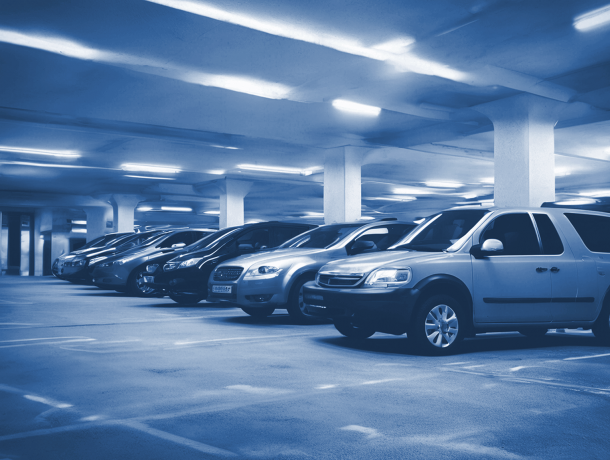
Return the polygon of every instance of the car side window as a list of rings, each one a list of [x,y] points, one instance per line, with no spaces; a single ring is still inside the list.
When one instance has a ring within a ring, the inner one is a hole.
[[[269,229],[263,228],[259,228],[246,233],[237,239],[237,244],[240,251],[248,249],[256,251],[270,246],[270,234]]]
[[[610,253],[610,217],[586,214],[574,213],[564,213],[577,232],[585,245],[589,250],[593,252]]]
[[[190,232],[180,232],[169,237],[158,246],[160,248],[171,248],[173,244],[183,243],[187,244],[191,241],[191,237]]]
[[[495,239],[502,242],[504,249],[498,256],[507,255],[540,255],[540,247],[535,229],[528,213],[515,213],[513,214],[503,214],[492,221],[484,230],[480,238],[481,243],[489,239]]]
[[[279,245],[300,234],[310,229],[306,227],[296,227],[288,226],[286,227],[275,227],[272,229],[274,236],[274,247]]]
[[[374,243],[374,247],[363,252],[373,252],[379,250],[385,250],[396,242],[400,238],[406,234],[416,226],[398,224],[376,227],[368,230],[357,238],[355,241],[370,241]]]
[[[564,248],[560,237],[554,225],[551,221],[548,215],[533,213],[541,239],[543,254],[548,255],[558,255],[564,253]]]

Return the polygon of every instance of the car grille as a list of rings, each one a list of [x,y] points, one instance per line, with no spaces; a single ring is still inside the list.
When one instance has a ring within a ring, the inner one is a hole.
[[[232,281],[237,280],[243,271],[243,267],[237,267],[228,266],[222,267],[217,268],[212,278],[216,281]]]
[[[339,275],[340,274],[320,274],[318,280],[318,284],[322,286],[333,287],[345,287],[356,286],[362,280],[363,276],[362,274]]]

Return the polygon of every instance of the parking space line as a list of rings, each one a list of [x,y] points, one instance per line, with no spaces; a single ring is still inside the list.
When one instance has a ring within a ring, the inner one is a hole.
[[[68,343],[81,342],[87,342],[94,341],[97,339],[89,338],[84,338],[82,339],[76,339],[66,340],[55,342],[42,342],[26,343],[7,345],[0,346],[0,348],[8,348],[21,347],[39,345],[51,345]]]
[[[37,402],[39,402],[53,407],[60,408],[68,408],[73,407],[73,405],[59,402],[45,398],[37,396],[31,395],[24,395],[24,398]]]
[[[564,360],[577,360],[594,358],[610,356],[610,352],[605,354],[592,355],[586,356],[576,357],[564,358]]]
[[[173,344],[177,346],[216,342],[229,341],[243,340],[258,339],[269,339],[278,338],[293,337],[306,336],[310,336],[313,334],[290,334],[288,335],[277,335],[265,336],[239,337],[227,338],[213,339],[198,341],[176,342]]]
[[[48,340],[69,339],[80,339],[87,338],[89,337],[79,336],[70,336],[66,337],[56,337],[36,338],[22,339],[10,340],[0,341],[0,343],[7,343],[20,342],[33,341]]]

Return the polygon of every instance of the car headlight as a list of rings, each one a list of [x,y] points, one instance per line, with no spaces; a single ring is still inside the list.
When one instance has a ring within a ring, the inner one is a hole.
[[[89,265],[93,265],[99,262],[108,258],[108,256],[99,256],[101,257],[96,257],[90,260]]]
[[[256,267],[249,270],[244,277],[244,279],[265,279],[272,278],[278,276],[282,269],[274,266],[265,265]]]
[[[84,266],[86,264],[86,260],[84,259],[79,259],[81,260],[76,260],[72,262],[72,265],[75,266]]]
[[[410,282],[412,278],[412,272],[410,268],[403,269],[379,269],[371,273],[365,281],[365,286],[374,287],[394,287],[406,284]]]
[[[178,267],[176,268],[187,268],[193,266],[199,262],[202,258],[191,258],[180,263]]]

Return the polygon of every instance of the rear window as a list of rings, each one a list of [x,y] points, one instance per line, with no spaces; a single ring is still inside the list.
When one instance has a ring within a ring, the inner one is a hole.
[[[564,248],[558,233],[550,219],[546,214],[536,214],[534,216],[540,235],[544,254],[549,255],[558,255],[563,254]]]
[[[610,217],[594,215],[574,213],[564,213],[575,229],[588,249],[593,252],[610,253]]]

